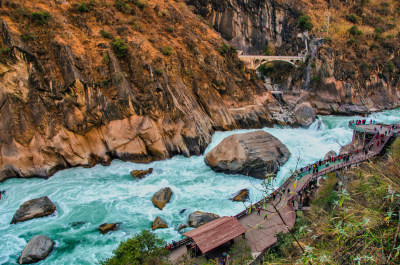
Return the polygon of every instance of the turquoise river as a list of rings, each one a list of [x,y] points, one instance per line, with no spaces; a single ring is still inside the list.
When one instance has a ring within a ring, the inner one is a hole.
[[[140,164],[116,160],[106,167],[99,165],[92,168],[73,168],[60,171],[48,179],[10,179],[0,184],[0,190],[7,190],[6,196],[0,202],[0,264],[17,264],[17,259],[29,239],[38,234],[46,235],[55,241],[55,247],[48,258],[37,264],[96,264],[101,260],[111,256],[113,251],[121,241],[125,240],[142,229],[151,229],[152,222],[158,215],[168,222],[169,228],[156,230],[156,234],[168,241],[182,239],[181,235],[176,231],[179,224],[186,223],[190,213],[197,210],[216,213],[222,216],[231,216],[243,210],[246,205],[228,200],[230,195],[243,188],[249,188],[252,203],[259,200],[262,195],[257,188],[261,181],[241,175],[230,175],[213,172],[204,162],[204,156],[195,156],[188,158],[177,156],[171,159],[147,164]],[[263,129],[280,139],[289,149],[292,155],[288,162],[281,168],[276,179],[276,186],[285,181],[296,164],[296,157],[300,157],[299,166],[304,166],[322,158],[330,150],[338,151],[341,145],[349,144],[353,133],[347,126],[349,120],[360,118],[356,116],[349,117],[337,116],[322,116],[309,128],[276,127]],[[46,195],[55,203],[57,209],[54,215],[10,225],[13,214],[23,202]],[[171,187],[173,194],[170,202],[162,211],[152,205],[151,198],[156,191],[167,186]],[[400,121],[400,110],[392,110],[372,114],[368,119],[389,123]],[[239,130],[227,132],[216,132],[207,152],[217,145],[222,139],[232,134],[247,132],[253,130]],[[142,180],[136,181],[129,175],[132,169],[145,169],[154,167],[153,173]],[[98,226],[106,222],[121,222],[119,230],[103,235],[99,233]],[[180,214],[181,209],[187,209],[184,213]]]

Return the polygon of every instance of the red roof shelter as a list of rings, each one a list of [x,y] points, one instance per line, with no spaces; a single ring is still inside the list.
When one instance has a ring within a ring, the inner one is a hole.
[[[193,239],[196,244],[201,251],[205,253],[225,243],[246,232],[245,227],[238,221],[236,217],[222,217],[215,220],[205,224],[197,228],[183,234],[183,235]]]

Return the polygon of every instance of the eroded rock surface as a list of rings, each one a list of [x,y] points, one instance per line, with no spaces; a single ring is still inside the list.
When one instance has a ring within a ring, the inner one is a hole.
[[[135,170],[131,171],[131,175],[136,179],[141,179],[145,177],[153,172],[153,168],[149,168],[148,170]]]
[[[220,218],[220,216],[216,214],[212,213],[208,213],[197,211],[192,213],[189,216],[189,221],[188,223],[190,227],[194,227],[196,228],[204,224],[212,221],[216,219]]]
[[[13,224],[20,222],[29,220],[35,218],[47,216],[52,214],[56,209],[56,207],[52,202],[47,196],[46,196],[30,200],[23,203],[20,207],[15,213],[11,222]]]
[[[19,264],[28,264],[37,262],[42,260],[46,258],[49,254],[53,248],[54,244],[54,243],[49,237],[42,235],[36,235],[30,240],[29,241],[22,252],[22,253],[18,261]]]
[[[100,233],[105,234],[111,231],[114,231],[118,229],[118,224],[116,223],[104,223],[99,226]]]
[[[316,120],[317,116],[314,110],[308,102],[304,102],[296,106],[296,108],[294,110],[294,115],[298,125],[305,127],[308,127]]]
[[[170,187],[166,187],[166,188],[161,189],[154,194],[152,198],[152,203],[161,210],[165,207],[166,203],[168,203],[169,202],[172,195],[173,194],[171,189]]]
[[[155,230],[161,228],[168,228],[168,225],[167,224],[162,218],[158,217],[153,221],[152,226],[152,230]]]
[[[287,147],[280,142],[277,138],[266,132],[262,131],[256,131],[254,132],[232,135],[226,138],[205,156],[205,161],[214,171],[232,174],[242,174],[252,176],[256,178],[264,178],[267,173],[276,173],[279,169],[279,167],[285,163],[291,155]]]
[[[247,189],[243,189],[239,191],[232,195],[232,201],[243,201],[241,202],[248,200],[249,196],[249,190]]]

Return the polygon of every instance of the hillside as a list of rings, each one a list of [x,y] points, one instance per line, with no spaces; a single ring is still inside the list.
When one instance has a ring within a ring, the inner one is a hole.
[[[306,49],[305,43],[306,39],[311,53],[307,62],[296,68],[284,63],[268,63],[265,73],[271,80],[272,85],[277,85],[279,90],[284,91],[284,101],[291,107],[303,101],[309,101],[319,114],[358,114],[398,107],[400,103],[399,90],[400,84],[399,79],[400,59],[399,54],[400,6],[399,1],[340,0],[290,1],[274,0],[251,1],[235,0],[224,1],[208,0],[187,0],[193,7],[195,12],[205,17],[222,36],[245,54],[288,55],[296,55]],[[307,29],[309,34],[303,34]]]
[[[202,18],[195,15],[183,1],[108,0],[90,1],[40,1],[4,0],[0,3],[1,40],[0,75],[0,104],[1,108],[0,125],[0,180],[11,177],[48,177],[59,169],[74,166],[92,166],[97,163],[108,164],[114,158],[138,162],[147,162],[166,158],[179,154],[187,156],[201,154],[210,141],[214,130],[228,130],[238,128],[267,126],[278,122],[284,124],[292,122],[290,118],[285,118],[275,100],[262,86],[254,73],[247,71],[237,57],[236,51],[225,43],[219,36]]]

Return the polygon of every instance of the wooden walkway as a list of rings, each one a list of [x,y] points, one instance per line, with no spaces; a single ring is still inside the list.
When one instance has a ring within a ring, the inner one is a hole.
[[[389,126],[382,126],[379,124],[371,124],[369,125],[350,125],[352,129],[374,135],[373,139],[365,145],[365,149],[369,149],[367,156],[364,152],[354,153],[350,155],[347,161],[340,160],[327,166],[321,166],[317,174],[312,174],[312,171],[306,171],[301,175],[293,175],[275,192],[279,194],[274,200],[271,194],[255,204],[263,205],[267,205],[268,215],[267,219],[263,219],[266,209],[262,209],[261,213],[259,216],[254,209],[249,215],[247,210],[235,215],[247,230],[245,236],[247,243],[251,248],[252,255],[255,259],[266,250],[277,242],[275,235],[280,232],[287,232],[295,226],[296,214],[295,210],[298,206],[298,199],[310,183],[317,180],[320,177],[328,173],[365,161],[381,152],[391,137],[399,133],[399,129],[393,129]],[[189,239],[185,239],[178,242],[178,246],[171,252],[170,259],[174,264],[178,263],[182,256],[186,254],[186,245]],[[276,205],[286,225],[282,221],[278,214],[273,211],[272,203]],[[380,135],[376,138],[378,130]],[[380,144],[376,144],[379,140]]]

